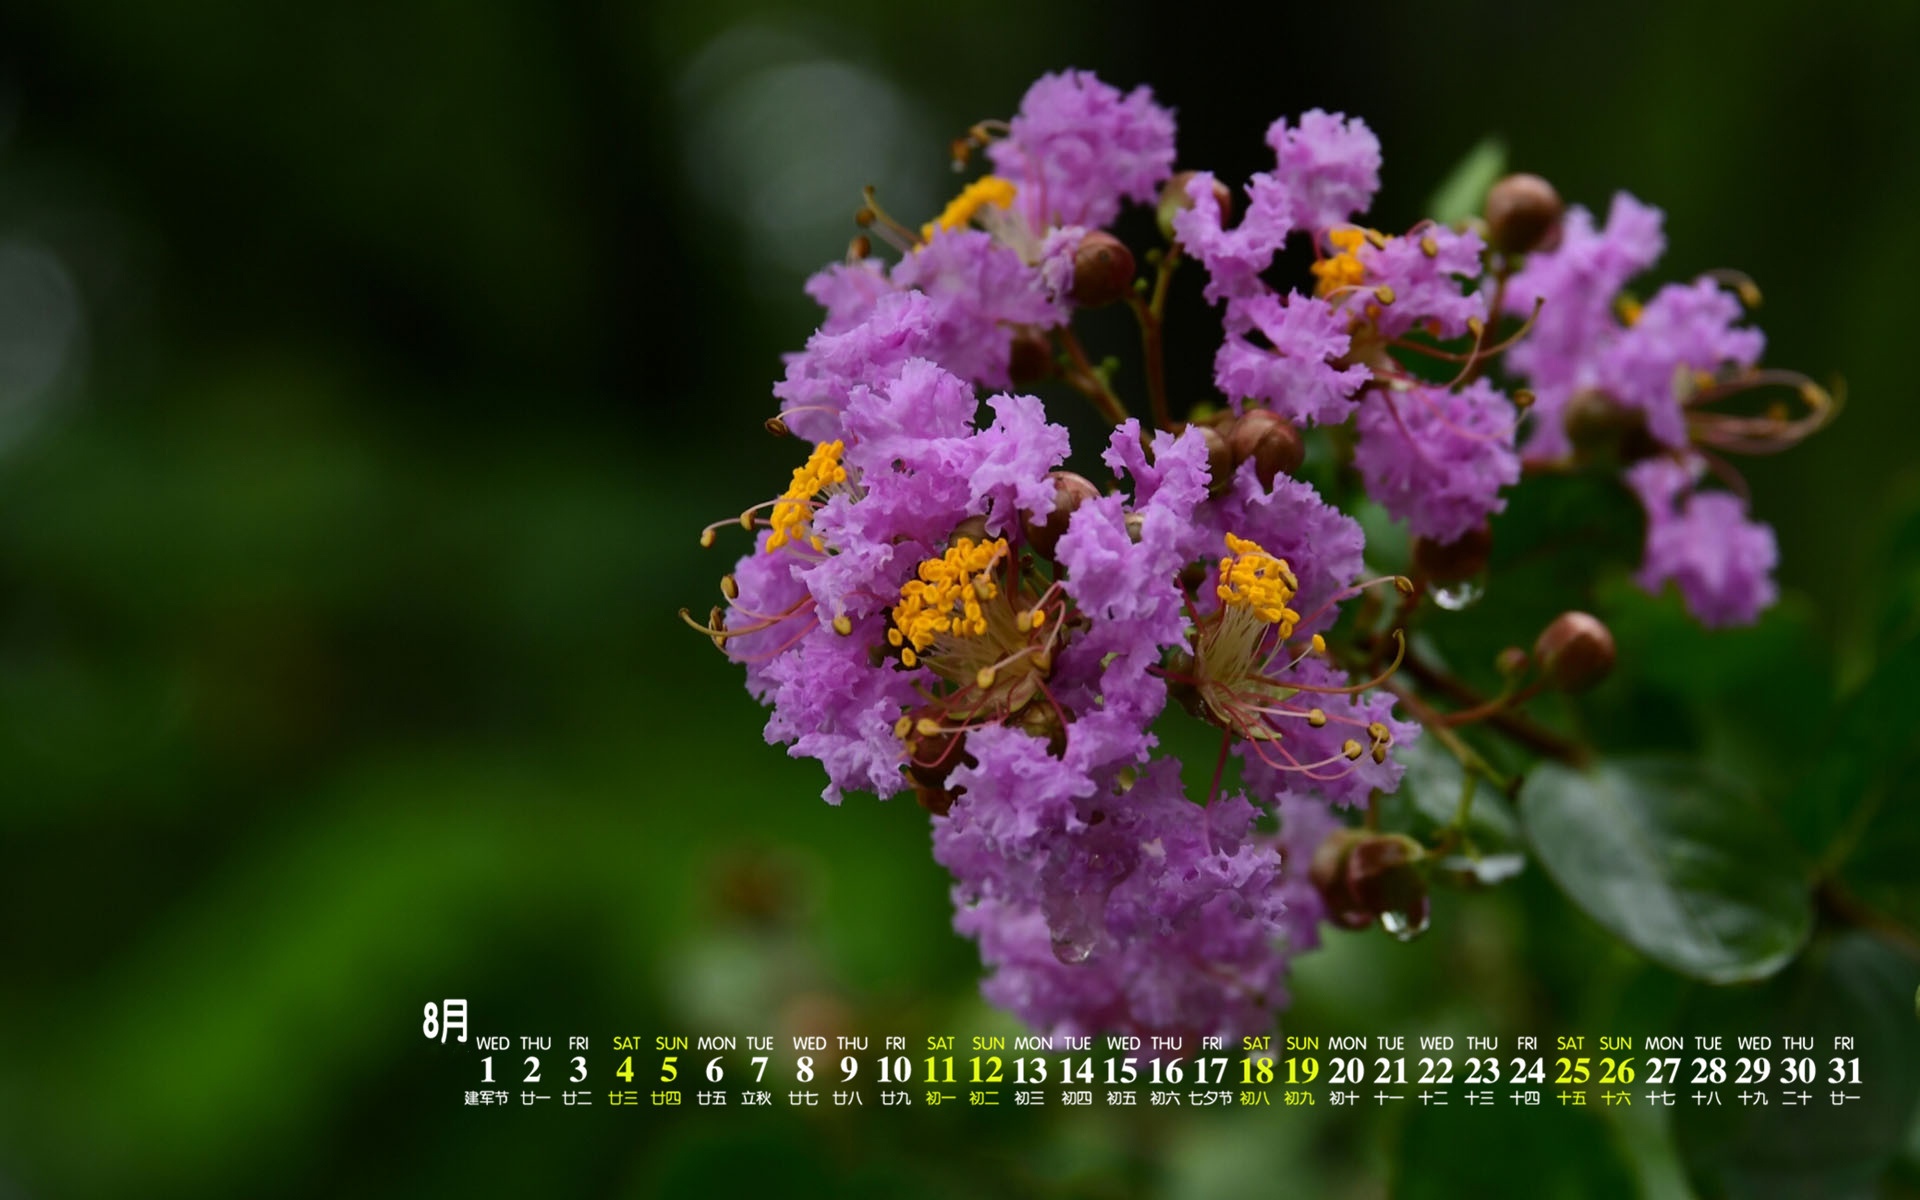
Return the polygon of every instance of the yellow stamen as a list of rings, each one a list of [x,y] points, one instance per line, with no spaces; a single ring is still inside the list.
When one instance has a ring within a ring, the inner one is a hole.
[[[911,651],[926,651],[941,635],[978,636],[987,633],[988,623],[980,602],[998,597],[998,587],[988,572],[1008,548],[1004,538],[976,544],[971,538],[961,537],[940,557],[921,562],[916,578],[903,585],[899,601],[892,610],[894,626],[911,645],[911,650],[903,652],[903,662]]]
[[[1219,565],[1220,579],[1215,592],[1225,605],[1248,609],[1264,623],[1280,625],[1280,635],[1283,639],[1290,636],[1300,615],[1286,606],[1298,588],[1297,580],[1287,563],[1267,553],[1256,543],[1228,532],[1226,542],[1232,554],[1221,559]]]
[[[1010,181],[989,174],[970,183],[949,202],[937,218],[922,227],[922,237],[931,239],[937,231],[949,231],[966,226],[984,207],[991,206],[1005,209],[1010,207],[1016,195],[1016,188]]]
[[[829,488],[846,482],[849,474],[841,461],[844,443],[837,440],[816,445],[805,464],[795,469],[789,486],[774,506],[770,520],[772,531],[765,548],[770,553],[793,541],[805,541],[817,551],[824,551],[824,543],[812,532],[810,523],[815,497]]]
[[[1639,301],[1631,296],[1623,294],[1616,299],[1616,308],[1620,317],[1624,324],[1630,327],[1635,325],[1640,318],[1643,307]]]
[[[1327,236],[1336,253],[1311,265],[1311,270],[1317,280],[1315,294],[1324,297],[1342,289],[1359,285],[1363,280],[1365,271],[1357,255],[1360,247],[1368,242],[1368,231],[1350,227],[1331,230]]]

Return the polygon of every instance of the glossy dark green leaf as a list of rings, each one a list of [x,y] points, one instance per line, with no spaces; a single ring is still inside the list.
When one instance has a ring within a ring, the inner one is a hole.
[[[1873,675],[1840,705],[1833,718],[1816,728],[1815,738],[1824,749],[1820,762],[1794,789],[1784,807],[1785,818],[1805,846],[1867,901],[1888,910],[1910,925],[1920,929],[1920,877],[1910,867],[1920,849],[1920,807],[1907,801],[1914,764],[1920,760],[1920,726],[1911,717],[1911,691],[1920,667],[1920,638],[1912,639],[1885,655]]]
[[[1593,1110],[1551,1104],[1537,1108],[1522,1107],[1509,1099],[1510,1086],[1499,1089],[1494,1105],[1467,1107],[1463,1092],[1455,1090],[1446,1107],[1423,1106],[1410,1113],[1401,1139],[1392,1194],[1402,1200],[1429,1197],[1520,1195],[1548,1199],[1635,1195],[1634,1176],[1604,1119]]]
[[[1536,769],[1522,788],[1521,822],[1536,857],[1567,895],[1597,921],[1653,960],[1685,975],[1720,984],[1764,978],[1782,968],[1805,942],[1813,920],[1810,893],[1800,862],[1772,815],[1743,791],[1682,758],[1608,760],[1584,772],[1550,762]]]
[[[1766,1107],[1741,1103],[1738,1084],[1728,1084],[1720,1106],[1677,1104],[1675,1136],[1685,1165],[1702,1194],[1747,1200],[1878,1195],[1879,1180],[1902,1151],[1920,1095],[1920,1029],[1909,1006],[1909,994],[1920,980],[1920,966],[1869,934],[1851,933],[1817,942],[1795,966],[1758,989],[1701,990],[1682,1014],[1681,1029],[1692,1049],[1695,1037],[1718,1037],[1731,1064],[1741,1052],[1738,1037],[1770,1036],[1771,1083],[1755,1090],[1770,1094]],[[1813,1059],[1819,1084],[1795,1090],[1780,1085],[1777,1078],[1783,1057]],[[1784,1036],[1812,1038],[1811,1050],[1784,1046]],[[1787,1091],[1812,1095],[1809,1103],[1782,1104]],[[1844,1084],[1830,1084],[1835,1058],[1841,1059]],[[1851,1085],[1850,1059],[1859,1059],[1859,1085]],[[1835,1037],[1852,1038],[1851,1046],[1835,1044]],[[1850,1098],[1834,1104],[1835,1093]]]

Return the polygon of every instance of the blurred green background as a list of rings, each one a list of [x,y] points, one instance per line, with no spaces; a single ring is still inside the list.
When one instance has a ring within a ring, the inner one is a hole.
[[[917,221],[951,189],[946,140],[980,117],[1008,115],[1038,72],[1078,64],[1177,108],[1182,162],[1239,178],[1263,165],[1267,121],[1317,105],[1364,115],[1386,148],[1380,226],[1405,227],[1452,164],[1484,135],[1592,207],[1622,186],[1666,209],[1671,246],[1660,279],[1738,265],[1764,286],[1768,361],[1847,381],[1849,410],[1809,446],[1748,467],[1758,514],[1779,527],[1786,600],[1761,629],[1706,637],[1604,574],[1590,604],[1617,621],[1626,668],[1587,712],[1603,746],[1702,746],[1794,816],[1808,789],[1877,796],[1855,887],[1912,929],[1915,614],[1920,611],[1920,485],[1912,344],[1920,191],[1920,6],[1764,1],[1718,17],[1686,6],[1464,3],[1399,10],[1267,5],[1256,20],[1212,6],[984,1],[935,11],[862,2],[261,4],[7,1],[0,9],[0,1196],[651,1195],[736,1186],[871,1195],[1622,1194],[1755,1193],[1754,1155],[1793,1141],[1825,1194],[1920,1194],[1913,958],[1899,937],[1824,928],[1803,962],[1765,988],[1707,993],[1620,947],[1533,870],[1495,893],[1440,896],[1433,933],[1410,946],[1354,935],[1299,963],[1286,1032],[1646,1033],[1792,1023],[1880,1033],[1863,1066],[1896,1084],[1866,1118],[1677,1132],[1655,1115],[1550,1110],[1448,1121],[1420,1111],[684,1113],[465,1109],[474,1059],[420,1038],[423,1002],[464,995],[484,1032],[591,1034],[603,1086],[615,1035],[830,1029],[913,1034],[1010,1029],[977,999],[975,951],[950,933],[946,885],[912,800],[821,805],[819,770],[765,746],[738,671],[672,616],[710,603],[738,545],[702,553],[696,529],[778,489],[793,449],[759,433],[783,350],[799,348],[816,317],[799,281],[843,249],[862,183]],[[1538,625],[1503,629],[1498,580],[1466,639],[1528,642]],[[1187,339],[1174,367],[1200,379],[1211,344]]]

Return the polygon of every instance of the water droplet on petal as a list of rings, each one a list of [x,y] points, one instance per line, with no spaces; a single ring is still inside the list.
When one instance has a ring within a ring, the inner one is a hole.
[[[1051,948],[1056,959],[1064,964],[1073,965],[1084,962],[1092,955],[1093,941],[1090,936],[1084,940],[1055,938],[1051,941]]]
[[[1411,914],[1398,911],[1389,911],[1379,914],[1379,924],[1389,935],[1402,942],[1411,941],[1425,933],[1430,924],[1430,909],[1424,905],[1416,912]]]
[[[1070,965],[1086,962],[1098,946],[1106,909],[1106,892],[1100,888],[1092,891],[1050,897],[1042,904],[1049,930],[1052,951],[1058,961]]]
[[[1437,605],[1448,611],[1461,611],[1476,603],[1485,593],[1485,587],[1480,577],[1451,584],[1434,586],[1430,594]]]

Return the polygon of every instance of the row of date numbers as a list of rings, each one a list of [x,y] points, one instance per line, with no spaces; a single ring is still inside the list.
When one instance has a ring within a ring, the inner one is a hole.
[[[1756,1084],[1769,1082],[1775,1075],[1774,1061],[1763,1057],[1729,1059],[1696,1057],[1691,1060],[1691,1080],[1685,1080],[1687,1060],[1678,1057],[1614,1058],[1562,1057],[1554,1060],[1553,1083],[1562,1086],[1635,1084]],[[1366,1059],[1355,1057],[1325,1059],[1329,1086],[1408,1084],[1446,1086],[1458,1082],[1468,1086],[1526,1082],[1543,1083],[1548,1079],[1547,1059],[1514,1057],[1503,1079],[1499,1057],[1467,1058],[1459,1079],[1452,1058],[1421,1058],[1410,1078],[1407,1058],[1375,1058],[1369,1080]],[[1785,1085],[1821,1083],[1821,1065],[1812,1057],[1784,1057],[1778,1060],[1778,1082]],[[1313,1084],[1321,1079],[1321,1059],[1296,1057],[1285,1060],[1285,1083],[1292,1085]],[[1825,1069],[1827,1084],[1860,1084],[1859,1058],[1832,1058]]]
[[[1270,1058],[1203,1057],[1162,1059],[1106,1058],[976,1056],[959,1060],[951,1056],[926,1057],[917,1065],[905,1055],[874,1059],[876,1083],[888,1086],[912,1083],[1034,1086],[1051,1082],[1170,1085],[1218,1085],[1237,1075],[1239,1084],[1303,1086],[1323,1082],[1333,1087],[1362,1085],[1483,1086],[1504,1083],[1544,1083],[1549,1079],[1548,1058],[1513,1057],[1503,1074],[1500,1057],[1470,1057],[1458,1066],[1450,1057],[1422,1057],[1411,1066],[1404,1056],[1369,1060],[1359,1057],[1288,1057],[1279,1066]],[[1554,1058],[1551,1079],[1558,1086],[1606,1085],[1753,1084],[1814,1085],[1857,1085],[1861,1082],[1859,1058],[1832,1058],[1824,1065],[1811,1057],[1758,1057]],[[836,1069],[809,1056],[794,1059],[794,1079],[808,1084]],[[710,1085],[725,1082],[729,1073],[722,1057],[711,1058],[702,1067],[686,1064]],[[659,1083],[681,1082],[683,1068],[676,1054],[660,1059]],[[862,1061],[851,1055],[839,1058],[837,1083],[861,1079]],[[745,1065],[754,1083],[763,1082],[770,1057],[755,1056]],[[632,1082],[637,1074],[630,1056],[614,1072],[623,1081]],[[538,1082],[539,1060],[529,1056],[527,1082]],[[576,1057],[573,1074],[585,1078],[585,1061]],[[492,1059],[486,1059],[484,1082],[492,1082]]]

